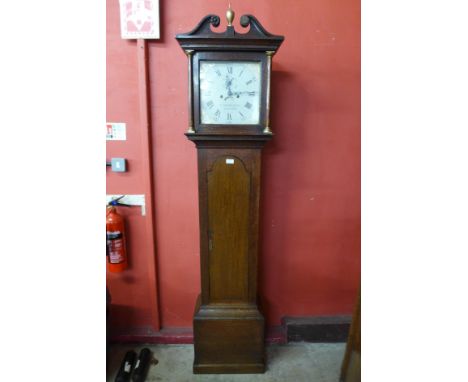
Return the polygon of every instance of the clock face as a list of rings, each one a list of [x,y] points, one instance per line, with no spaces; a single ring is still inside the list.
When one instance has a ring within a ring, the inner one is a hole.
[[[200,102],[201,124],[260,124],[260,119],[261,65],[261,62],[243,61],[200,61]]]

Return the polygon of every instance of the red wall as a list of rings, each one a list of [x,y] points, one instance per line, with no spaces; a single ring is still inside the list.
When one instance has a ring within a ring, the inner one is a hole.
[[[285,41],[273,61],[272,98],[272,127],[276,137],[265,147],[263,161],[260,293],[269,325],[278,325],[282,316],[303,316],[351,313],[360,277],[360,2],[356,0],[343,2],[326,0],[306,1],[259,0],[251,3],[231,1],[236,14],[236,29],[241,14],[254,13],[268,31],[285,36]],[[161,0],[162,39],[149,44],[155,215],[157,250],[157,286],[145,266],[148,254],[142,236],[148,235],[138,210],[130,212],[132,269],[124,275],[108,275],[108,284],[114,300],[120,307],[113,325],[129,332],[138,328],[157,329],[156,317],[148,306],[154,301],[150,288],[157,288],[160,301],[159,311],[162,327],[190,327],[195,299],[200,289],[196,149],[183,135],[187,128],[187,59],[174,38],[177,33],[190,31],[208,12],[221,15],[223,31],[226,6],[223,2],[204,0],[190,2]],[[107,41],[108,70],[107,81],[108,121],[127,122],[129,139],[124,143],[108,142],[108,155],[129,157],[130,171],[126,174],[107,173],[108,193],[144,193],[142,177],[138,115],[137,62],[135,42],[121,40],[119,36],[118,0],[108,0]]]

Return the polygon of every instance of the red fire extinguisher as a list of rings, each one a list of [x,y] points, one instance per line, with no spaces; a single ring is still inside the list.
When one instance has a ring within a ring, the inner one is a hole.
[[[106,254],[108,266],[108,270],[111,272],[121,272],[128,267],[126,248],[124,220],[122,216],[116,211],[116,206],[121,205],[118,201],[123,196],[115,200],[111,201],[106,210]]]

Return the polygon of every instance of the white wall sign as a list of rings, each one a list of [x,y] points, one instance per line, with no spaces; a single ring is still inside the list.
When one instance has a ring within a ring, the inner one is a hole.
[[[124,39],[160,39],[159,14],[159,0],[120,0],[120,11],[121,37]]]
[[[124,123],[117,123],[107,122],[106,125],[106,140],[126,140],[126,124]]]

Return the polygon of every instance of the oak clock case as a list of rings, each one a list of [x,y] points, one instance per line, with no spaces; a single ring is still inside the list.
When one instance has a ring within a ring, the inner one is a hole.
[[[269,114],[270,108],[270,86],[272,58],[285,37],[268,33],[253,15],[241,16],[240,25],[249,30],[243,33],[236,32],[232,24],[234,12],[229,8],[227,14],[228,26],[224,32],[216,31],[221,21],[217,15],[206,15],[191,32],[175,36],[188,58],[188,98],[189,124],[186,137],[195,143],[197,149],[198,167],[201,285],[201,293],[196,302],[193,322],[195,355],[193,369],[194,373],[263,373],[265,369],[264,344],[264,318],[260,310],[257,295],[257,279],[261,152],[265,143],[272,138]]]

